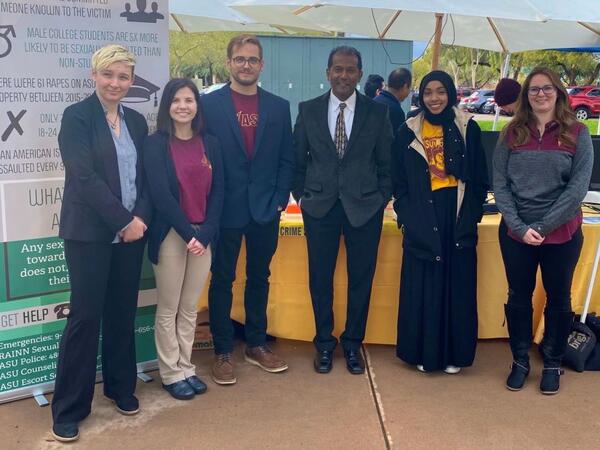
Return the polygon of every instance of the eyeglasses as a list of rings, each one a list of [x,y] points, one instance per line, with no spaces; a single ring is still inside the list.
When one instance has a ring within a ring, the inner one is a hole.
[[[556,88],[552,85],[544,85],[546,86],[538,87],[532,87],[528,88],[528,94],[532,96],[538,96],[541,90],[545,95],[549,95],[555,92]]]
[[[237,56],[233,58],[232,59],[232,63],[233,62],[235,66],[242,67],[247,63],[252,67],[255,67],[259,65],[261,61],[261,59],[257,57],[248,57],[248,58],[241,56]]]

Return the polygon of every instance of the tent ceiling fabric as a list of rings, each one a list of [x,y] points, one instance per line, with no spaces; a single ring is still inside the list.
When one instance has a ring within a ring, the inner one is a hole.
[[[198,32],[219,31],[260,32],[279,32],[280,30],[270,26],[258,23],[253,19],[227,6],[226,4],[219,0],[202,1],[198,0],[169,0],[169,7],[170,14],[169,21],[169,29],[176,31]]]
[[[428,41],[433,35],[435,27],[435,13],[445,13],[441,43],[489,50],[514,52],[539,49],[569,47],[600,47],[600,9],[596,5],[600,0],[497,0],[493,2],[485,2],[485,7],[480,2],[453,0],[432,0],[427,2],[411,0],[370,0],[368,9],[363,0],[332,0],[325,2],[270,0],[229,0],[227,4],[258,22],[290,27],[299,27],[344,32],[378,38],[387,27],[384,38]]]

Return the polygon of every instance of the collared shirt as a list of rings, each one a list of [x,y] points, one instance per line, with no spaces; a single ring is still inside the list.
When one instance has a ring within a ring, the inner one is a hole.
[[[331,91],[328,106],[328,126],[332,139],[335,143],[335,131],[337,118],[340,110],[339,106],[341,102]],[[344,110],[344,118],[346,135],[349,140],[351,134],[352,126],[356,104],[356,90],[350,97],[344,101],[346,107]]]
[[[124,111],[122,105],[119,105],[120,129],[120,133],[118,137],[109,125],[116,150],[117,156],[121,194],[121,201],[124,207],[130,212],[134,209],[137,197],[136,176],[137,152],[133,141],[127,127],[124,117]],[[121,242],[118,233],[112,243]],[[107,111],[103,104],[104,111],[107,115]]]

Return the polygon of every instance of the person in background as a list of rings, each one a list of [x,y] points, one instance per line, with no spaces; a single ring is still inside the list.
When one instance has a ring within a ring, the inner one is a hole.
[[[52,401],[53,437],[62,442],[75,441],[79,436],[78,423],[90,414],[94,390],[100,329],[103,335],[101,348],[104,395],[115,402],[117,411],[125,415],[139,413],[139,401],[134,395],[137,375],[134,330],[139,284],[145,241],[145,232],[151,219],[152,209],[145,188],[142,160],[142,145],[147,136],[148,129],[144,116],[120,104],[133,83],[135,58],[124,46],[107,44],[92,55],[92,77],[96,85],[95,92],[87,98],[66,108],[63,115],[58,139],[61,157],[65,167],[65,180],[59,234],[64,240],[65,257],[71,284],[70,310],[60,343],[54,394]]]
[[[441,370],[452,375],[473,364],[477,338],[477,224],[481,219],[488,188],[487,166],[478,124],[455,106],[456,90],[451,76],[442,71],[432,71],[422,79],[419,90],[422,111],[407,120],[399,131],[392,152],[392,171],[394,202],[398,223],[404,230],[396,356],[423,372]]]
[[[401,102],[407,98],[410,92],[412,81],[412,75],[410,71],[404,68],[398,68],[389,73],[387,85],[374,99],[377,102],[387,105],[389,109],[389,115],[395,137],[399,128],[405,121],[405,114],[401,106]]]
[[[224,180],[220,146],[215,137],[203,133],[203,116],[199,106],[199,93],[195,84],[189,79],[177,78],[169,81],[164,89],[157,116],[157,132],[147,139],[144,146],[144,164],[148,178],[148,187],[155,210],[154,221],[149,231],[148,256],[154,267],[158,299],[155,320],[155,338],[160,374],[164,388],[175,399],[186,400],[205,392],[208,387],[197,376],[191,358],[196,326],[197,304],[207,279],[218,234],[224,194]]]
[[[376,97],[383,89],[385,85],[384,78],[380,75],[376,74],[372,74],[368,76],[364,86],[364,95],[372,99]]]
[[[352,374],[363,374],[366,367],[360,349],[364,339],[373,279],[375,272],[384,211],[391,195],[390,162],[390,148],[392,132],[386,108],[357,92],[356,87],[362,76],[362,57],[354,47],[340,46],[330,51],[326,73],[332,88],[326,94],[301,103],[294,130],[294,139],[296,155],[296,181],[293,194],[302,211],[308,252],[309,284],[314,313],[316,333],[313,343],[317,349],[313,364],[316,373],[328,373],[332,369],[333,353],[338,341],[333,335],[334,323],[333,304],[334,298],[333,279],[342,234],[346,248],[348,281],[346,325],[340,338],[348,371]]]
[[[232,284],[235,279],[237,262],[243,237],[246,245],[246,280],[244,296],[246,348],[244,354],[246,361],[272,373],[286,371],[288,364],[266,344],[267,308],[269,289],[270,264],[277,247],[281,211],[286,208],[293,183],[295,167],[289,102],[258,87],[258,80],[264,65],[262,46],[257,36],[239,34],[228,43],[226,65],[230,73],[230,83],[222,88],[201,97],[207,132],[215,135],[221,144],[225,178],[225,197],[219,239],[214,257],[209,293],[209,312],[216,357],[211,374],[214,382],[223,385],[236,383],[232,353],[234,332],[230,316],[232,304]]]
[[[494,99],[498,107],[508,114],[510,115],[514,114],[521,89],[521,85],[516,80],[508,78],[504,78],[500,80],[495,89],[494,95]]]
[[[516,392],[522,388],[530,371],[528,352],[532,342],[532,298],[539,266],[547,298],[544,314],[544,337],[539,347],[543,360],[543,366],[540,389],[543,394],[556,394],[560,387],[561,365],[573,319],[571,304],[571,286],[573,275],[583,244],[581,203],[589,187],[593,163],[593,148],[588,128],[578,121],[570,107],[567,93],[557,74],[549,69],[539,66],[528,75],[521,90],[514,117],[503,130],[493,156],[493,174],[495,201],[503,217],[498,233],[509,289],[505,311],[513,362],[505,387]]]

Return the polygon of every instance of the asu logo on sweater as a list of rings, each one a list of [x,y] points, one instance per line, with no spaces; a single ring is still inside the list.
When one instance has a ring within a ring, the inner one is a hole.
[[[242,111],[238,111],[236,115],[239,123],[241,127],[256,127],[258,123],[258,114],[256,113],[245,113]]]

